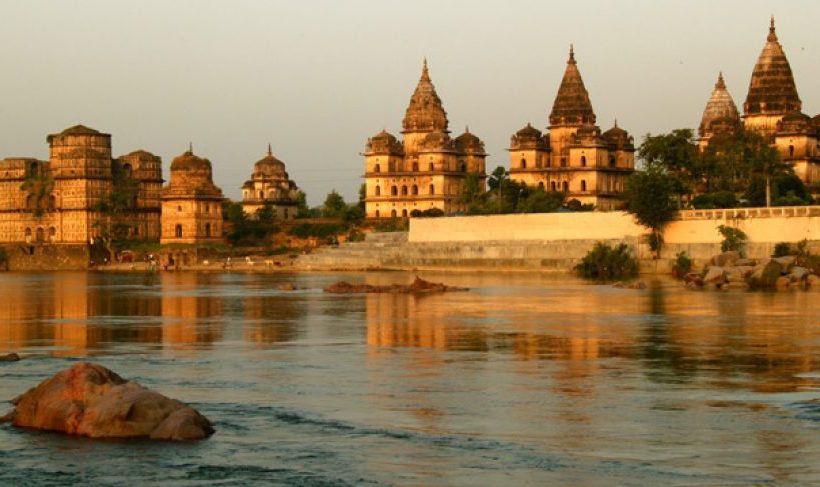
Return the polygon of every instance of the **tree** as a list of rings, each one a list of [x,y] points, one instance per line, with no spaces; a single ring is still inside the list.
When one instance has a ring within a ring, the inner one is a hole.
[[[644,170],[633,173],[627,180],[623,196],[626,200],[627,211],[633,214],[638,222],[652,230],[649,238],[650,248],[659,256],[663,241],[662,234],[664,226],[673,219],[677,211],[673,198],[677,187],[675,179],[660,165],[651,164]]]
[[[509,181],[509,172],[502,166],[498,166],[491,174],[489,178],[487,183],[490,190],[495,190],[499,188],[505,181]]]
[[[702,168],[697,143],[692,129],[676,129],[669,133],[653,136],[647,133],[638,151],[639,157],[645,161],[647,167],[654,165],[662,166],[673,179],[674,183],[674,193],[678,195],[678,202],[680,207],[684,196],[692,194],[697,184],[702,178]]]
[[[341,195],[334,189],[327,196],[322,207],[322,216],[328,218],[343,217],[345,212],[347,209],[347,204]]]
[[[459,196],[460,202],[464,204],[468,209],[479,202],[483,193],[483,186],[481,177],[478,172],[469,172],[466,176],[463,183],[461,195]]]
[[[538,188],[533,190],[529,190],[526,195],[518,201],[516,208],[516,213],[541,213],[554,212],[563,206],[565,198],[565,194],[557,191],[548,192],[541,188]]]

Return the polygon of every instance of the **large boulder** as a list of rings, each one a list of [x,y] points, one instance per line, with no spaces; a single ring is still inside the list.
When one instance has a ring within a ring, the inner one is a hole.
[[[809,273],[809,269],[799,266],[795,266],[791,268],[790,277],[793,282],[796,282],[804,280],[808,277]]]
[[[781,277],[782,269],[781,264],[774,259],[762,260],[757,266],[749,277],[749,283],[752,287],[759,288],[775,288],[777,279]]]
[[[713,256],[710,261],[710,265],[714,266],[723,267],[727,267],[736,265],[736,263],[742,256],[736,251],[725,251],[720,254]]]
[[[703,282],[707,284],[714,284],[718,285],[725,282],[725,271],[723,267],[717,266],[710,266],[707,270],[703,278]]]
[[[205,439],[215,431],[209,420],[192,408],[179,401],[171,399],[131,381],[127,381],[105,367],[90,363],[78,363],[60,372],[13,400],[16,409],[2,419],[18,427],[57,431],[94,438],[145,438],[179,441]]]
[[[775,261],[780,264],[784,273],[790,272],[796,261],[796,256],[792,255],[777,257],[771,260]]]

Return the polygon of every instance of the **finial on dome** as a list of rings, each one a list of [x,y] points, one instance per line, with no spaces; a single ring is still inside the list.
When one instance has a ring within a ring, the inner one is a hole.
[[[719,75],[715,88],[720,89],[724,89],[726,88],[725,83],[722,72],[720,70]]]
[[[616,116],[614,119],[614,127],[617,128],[618,128],[618,121]]]
[[[189,149],[188,151],[192,154],[193,154],[192,143],[193,142],[189,142]]]
[[[769,36],[768,34],[767,40],[771,42],[776,41],[777,41],[777,37],[775,31],[775,22],[774,17],[772,14],[770,21]]]
[[[574,50],[574,45],[572,44],[570,45],[569,58],[568,63],[574,64],[575,63]]]
[[[423,67],[421,79],[426,81],[430,81],[429,75],[428,66],[426,57],[424,57],[423,62]]]
[[[268,143],[267,155],[270,156],[272,156],[272,148],[270,143]]]
[[[465,133],[470,133],[469,125],[465,125]]]

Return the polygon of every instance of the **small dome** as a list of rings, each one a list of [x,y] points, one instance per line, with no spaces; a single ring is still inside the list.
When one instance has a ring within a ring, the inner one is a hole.
[[[616,121],[612,127],[602,134],[602,138],[610,144],[620,147],[631,146],[633,141],[632,138],[627,131],[618,126]]]
[[[455,138],[455,145],[457,149],[464,152],[477,153],[484,153],[484,143],[475,135],[467,129],[464,133]]]
[[[177,171],[188,171],[205,170],[209,172],[211,171],[211,164],[209,160],[204,158],[200,158],[192,153],[191,149],[173,159],[170,169],[172,172]]]
[[[713,91],[707,103],[703,113],[701,123],[699,127],[699,133],[702,138],[711,135],[710,128],[715,120],[722,119],[729,119],[734,120],[734,125],[739,125],[740,121],[740,117],[736,106],[731,96],[726,87],[724,79],[721,72],[716,83]]]
[[[403,149],[402,145],[395,136],[383,129],[383,130],[368,139],[366,146],[366,152],[371,153],[378,153],[399,155],[403,153]]]
[[[515,135],[520,140],[527,139],[531,139],[536,140],[541,138],[542,132],[531,125],[529,122],[525,127],[517,131]]]

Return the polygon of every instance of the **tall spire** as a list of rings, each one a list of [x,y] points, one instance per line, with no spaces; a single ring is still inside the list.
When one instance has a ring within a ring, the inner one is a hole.
[[[269,157],[272,156],[272,148],[270,143],[268,143],[267,154]]]
[[[722,73],[720,72],[713,91],[708,101],[704,110],[701,123],[699,127],[699,133],[701,137],[707,137],[711,135],[713,131],[712,123],[719,120],[724,125],[735,127],[740,123],[740,117],[736,106],[731,96],[726,87]]]
[[[189,151],[192,155],[193,154],[192,143],[193,142],[189,142],[189,148],[188,153]]]
[[[448,126],[447,116],[430,78],[426,57],[423,62],[422,74],[408,106],[403,122],[403,132],[421,132],[442,131],[447,132]]]
[[[577,66],[574,53],[574,46],[571,45],[566,68],[549,117],[549,122],[551,126],[563,125],[576,126],[595,123],[596,119],[588,94]]]
[[[751,77],[747,98],[744,104],[745,115],[763,114],[772,115],[780,115],[793,111],[800,111],[802,107],[798,94],[790,65],[775,33],[774,18],[772,17],[766,42],[759,56]]]

